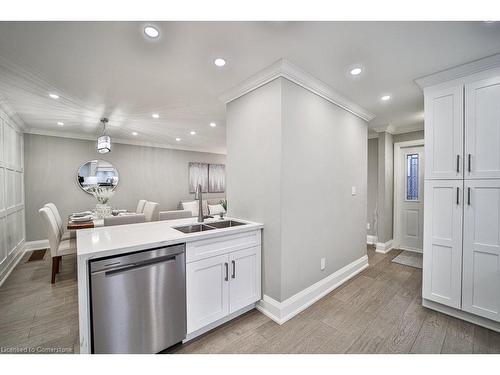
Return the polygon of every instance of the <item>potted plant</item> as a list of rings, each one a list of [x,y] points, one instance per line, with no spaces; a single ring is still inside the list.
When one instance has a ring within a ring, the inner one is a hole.
[[[108,202],[114,194],[113,190],[106,187],[94,186],[87,189],[94,197],[97,201],[95,212],[98,218],[103,218],[109,216],[111,216],[112,212],[111,206],[107,204]]]

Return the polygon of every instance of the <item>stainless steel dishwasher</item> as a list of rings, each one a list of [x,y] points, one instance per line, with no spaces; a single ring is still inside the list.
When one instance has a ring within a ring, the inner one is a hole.
[[[185,244],[154,249],[90,262],[92,345],[92,353],[156,353],[183,340],[186,334],[185,254]]]

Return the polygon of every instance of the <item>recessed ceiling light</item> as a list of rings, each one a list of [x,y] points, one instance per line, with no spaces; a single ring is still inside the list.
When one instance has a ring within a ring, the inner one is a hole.
[[[153,38],[158,38],[159,36],[159,30],[156,28],[152,26],[147,26],[144,28],[144,32],[148,37]]]
[[[178,137],[174,139],[177,141],[178,142],[182,141],[181,140],[181,138]]]
[[[158,119],[160,117],[158,113],[153,113],[152,116],[153,118]]]
[[[382,102],[383,101],[387,101],[391,99],[391,96],[389,95],[385,95],[381,97]]]
[[[59,99],[59,95],[58,95],[54,93],[49,93],[49,97],[53,99]]]
[[[190,131],[191,136],[192,135],[196,135],[196,131]]]
[[[218,58],[214,60],[214,64],[219,67],[221,67],[225,65],[226,63],[226,61],[222,58]]]
[[[362,71],[363,70],[359,67],[355,67],[357,68],[354,68],[350,70],[350,74],[354,76],[359,75]]]
[[[218,125],[214,122],[210,122],[209,126],[210,124],[210,127],[215,127]]]
[[[137,136],[138,134],[138,133],[134,131],[135,132],[132,132],[133,137],[134,136]]]
[[[56,125],[63,126],[64,126],[64,123],[60,121],[56,123],[58,124]]]

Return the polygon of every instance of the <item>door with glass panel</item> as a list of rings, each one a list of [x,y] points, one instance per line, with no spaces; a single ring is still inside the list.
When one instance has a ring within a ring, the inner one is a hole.
[[[397,219],[399,224],[399,248],[409,250],[422,251],[423,247],[423,228],[424,206],[424,146],[402,148],[400,154],[403,159],[399,164],[400,169],[395,177],[400,179],[398,186],[402,187],[398,190],[400,206]]]

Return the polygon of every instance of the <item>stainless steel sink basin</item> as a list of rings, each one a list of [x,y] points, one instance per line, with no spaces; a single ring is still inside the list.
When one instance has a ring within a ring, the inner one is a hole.
[[[211,230],[212,230],[216,229],[207,225],[201,224],[193,224],[195,225],[190,225],[178,227],[176,227],[172,228],[187,234],[189,233],[193,233]]]
[[[243,225],[246,225],[246,223],[230,220],[226,220],[224,221],[212,222],[205,224],[208,226],[216,228],[225,228]]]
[[[231,227],[243,225],[247,225],[245,223],[232,220],[223,220],[225,221],[211,222],[204,224],[194,224],[185,226],[177,227],[172,228],[187,234],[211,230]]]

